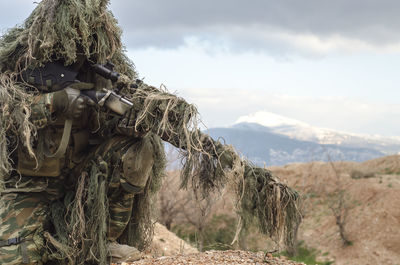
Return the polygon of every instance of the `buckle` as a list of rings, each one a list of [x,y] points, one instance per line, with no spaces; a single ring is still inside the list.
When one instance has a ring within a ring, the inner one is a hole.
[[[15,237],[17,238],[13,238],[6,240],[8,241],[8,245],[10,246],[12,245],[16,245],[20,243],[21,242],[21,238],[19,237]]]

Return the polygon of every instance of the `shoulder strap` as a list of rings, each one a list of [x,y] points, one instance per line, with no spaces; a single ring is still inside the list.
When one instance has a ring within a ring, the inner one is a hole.
[[[72,126],[72,119],[67,119],[65,121],[63,133],[60,144],[58,148],[55,153],[52,154],[48,148],[48,147],[45,143],[44,146],[44,153],[46,157],[51,158],[61,158],[66,152],[67,146],[68,148],[69,139],[71,134]]]

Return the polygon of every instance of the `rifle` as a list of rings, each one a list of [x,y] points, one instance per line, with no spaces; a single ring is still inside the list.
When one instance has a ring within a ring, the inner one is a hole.
[[[77,78],[78,72],[68,67],[56,62],[49,62],[42,67],[33,69],[28,69],[22,72],[20,76],[22,81],[34,86],[40,91],[44,93],[55,92],[81,82]],[[100,91],[96,90],[82,90],[71,88],[67,88],[76,90],[75,93],[79,93],[88,98],[100,106],[104,106],[111,110],[117,114],[122,115],[132,107],[133,103],[124,97],[118,94],[119,89],[116,89],[116,91],[104,89]],[[101,76],[115,83],[119,80],[120,74],[114,71],[114,65],[108,61],[106,64],[95,64],[91,66],[92,70]],[[137,84],[132,84],[132,88],[137,88]],[[140,83],[142,80],[136,80],[136,83]]]
[[[276,180],[266,168],[255,167],[251,163],[241,159],[233,148],[216,141],[196,128],[190,132],[186,126],[181,140],[180,135],[159,130],[159,136],[163,139],[187,152],[182,173],[182,187],[187,187],[190,177],[193,187],[201,190],[203,196],[207,196],[209,192],[216,188],[220,189],[229,181],[234,185],[238,195],[237,206],[243,220],[253,220],[249,217],[258,219],[259,227],[263,234],[280,236],[282,232],[286,232],[285,244],[292,244],[293,236],[301,220],[301,216],[298,209],[300,198],[298,194],[287,186]],[[49,63],[42,68],[31,70],[21,75],[32,84],[45,93],[72,87],[80,82],[77,79],[78,73],[60,64]],[[121,115],[134,106],[132,102],[118,94],[118,84],[115,85],[116,90],[103,90],[99,91],[82,89],[77,91],[98,104],[106,107]],[[118,82],[119,74],[113,70],[113,65],[109,63],[104,65],[92,65],[93,71],[114,83]],[[55,154],[46,154],[47,157],[57,157],[64,154],[68,143],[71,123],[67,125],[68,119],[65,125],[61,143]],[[190,111],[185,114],[186,119],[191,115]],[[186,120],[174,117],[180,122]],[[239,227],[246,224],[239,221]],[[238,229],[235,238],[239,235],[240,229]]]
[[[91,100],[101,107],[104,106],[117,114],[122,116],[133,107],[133,103],[126,98],[118,94],[119,90],[117,87],[115,91],[103,88],[102,90],[89,89],[89,90],[82,89],[82,90],[73,87],[81,83],[77,78],[79,73],[73,69],[56,62],[49,62],[42,67],[33,69],[27,69],[21,72],[20,77],[21,81],[33,86],[43,93],[55,92],[60,90],[67,89],[74,93],[77,93]],[[54,154],[50,152],[48,147],[45,147],[44,154],[50,158],[61,158],[65,153],[68,145],[72,127],[72,120],[68,118],[65,122],[63,134],[58,148]],[[117,82],[120,76],[120,74],[114,71],[114,65],[109,62],[103,65],[101,64],[95,64],[91,66],[93,71],[105,78],[112,81],[113,84]],[[138,88],[136,84],[132,84],[131,88]],[[137,84],[142,80],[136,80]]]
[[[133,103],[129,100],[115,92],[116,91],[108,90],[103,88],[101,91],[91,90],[82,90],[80,95],[86,96],[100,106],[104,106],[116,113],[120,115],[124,115],[127,111],[133,107]],[[98,74],[107,79],[112,81],[112,83],[116,83],[120,77],[120,73],[113,71],[114,65],[108,62],[108,63],[104,65],[100,64],[96,64],[92,66],[93,70]],[[133,84],[134,88],[137,88],[137,85]]]

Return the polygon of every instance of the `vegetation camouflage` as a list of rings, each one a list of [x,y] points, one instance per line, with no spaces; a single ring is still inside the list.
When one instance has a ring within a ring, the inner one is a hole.
[[[151,195],[155,193],[160,185],[164,166],[164,154],[161,139],[170,143],[181,150],[183,166],[181,180],[182,188],[192,187],[199,200],[211,193],[229,187],[237,192],[236,204],[239,217],[238,236],[242,226],[256,222],[263,233],[283,239],[287,245],[292,244],[294,233],[300,221],[300,214],[298,209],[299,197],[297,193],[273,177],[267,169],[254,167],[250,162],[243,160],[233,148],[214,140],[199,130],[196,108],[184,100],[166,91],[140,83],[139,88],[132,88],[132,84],[137,77],[134,66],[124,54],[121,42],[121,31],[108,7],[108,0],[42,0],[24,24],[9,30],[0,40],[0,175],[3,187],[2,196],[8,193],[3,184],[14,167],[11,157],[18,145],[23,145],[27,153],[40,164],[43,154],[31,147],[38,138],[39,124],[32,119],[32,107],[40,92],[26,84],[18,81],[19,74],[27,67],[38,67],[50,61],[63,61],[66,66],[74,63],[80,55],[92,63],[104,63],[109,60],[116,65],[116,70],[122,74],[118,84],[123,87],[120,92],[133,102],[134,127],[136,131],[149,133],[154,151],[155,166],[144,192],[135,199],[133,209],[134,213],[120,241],[142,249],[147,246],[152,236],[151,205]],[[88,164],[90,176],[77,175],[73,194],[65,196],[63,207],[53,205],[52,214],[52,221],[57,229],[57,235],[44,234],[54,255],[60,258],[68,258],[70,262],[81,263],[96,256],[100,264],[106,264],[106,229],[107,217],[112,208],[106,191],[113,181],[109,179],[109,160],[96,161],[94,157]],[[102,124],[114,123],[103,113],[98,116]],[[102,218],[94,220],[90,214],[95,213]],[[68,221],[66,224],[64,215],[68,208]],[[82,204],[89,210],[88,212],[82,211]]]

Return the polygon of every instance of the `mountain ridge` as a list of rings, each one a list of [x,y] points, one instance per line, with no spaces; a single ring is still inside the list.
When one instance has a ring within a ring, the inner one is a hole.
[[[250,123],[242,122],[226,128],[209,128],[208,133],[216,139],[222,138],[225,143],[231,144],[244,156],[258,166],[271,165],[282,165],[299,162],[324,161],[350,161],[361,162],[383,156],[390,152],[383,152],[381,149],[369,144],[368,141],[360,141],[354,145],[346,144],[346,145],[326,143],[320,143],[317,141],[296,139],[276,130],[277,127],[266,127],[256,123]]]
[[[287,136],[294,139],[315,142],[321,144],[332,144],[351,147],[367,147],[378,150],[386,155],[389,155],[399,153],[400,149],[400,136],[394,136],[390,137],[377,135],[369,135],[343,132],[331,129],[312,126],[304,122],[289,118],[273,113],[265,111],[260,111],[248,115],[239,117],[233,126],[245,123],[254,123],[270,129],[270,131]]]

